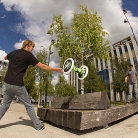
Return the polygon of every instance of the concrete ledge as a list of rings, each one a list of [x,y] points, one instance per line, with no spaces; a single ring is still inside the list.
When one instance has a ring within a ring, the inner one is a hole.
[[[112,106],[111,108],[104,110],[76,110],[58,109],[54,109],[38,108],[37,113],[38,117],[39,117],[44,120],[49,121],[57,125],[79,130],[83,130],[92,128],[104,126],[108,125],[108,124],[124,118],[138,112],[138,104],[132,104],[128,105]]]
[[[51,106],[53,107],[51,108],[60,109],[73,109],[82,110],[95,109],[99,109],[99,110],[103,109],[107,109],[111,107],[109,98],[108,97],[107,92],[92,92],[94,93],[89,93],[81,95],[70,96],[64,97],[56,97],[54,98]]]

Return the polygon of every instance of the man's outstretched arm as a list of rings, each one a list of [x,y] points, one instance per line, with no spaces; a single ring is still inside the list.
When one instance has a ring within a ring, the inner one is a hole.
[[[47,65],[40,62],[37,64],[36,65],[37,67],[43,70],[52,71],[63,73],[63,70],[60,68],[53,68]]]

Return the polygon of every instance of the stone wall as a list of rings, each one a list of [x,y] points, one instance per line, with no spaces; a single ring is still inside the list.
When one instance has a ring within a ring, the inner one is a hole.
[[[83,130],[97,127],[106,126],[111,123],[126,117],[135,113],[138,112],[138,104],[128,104],[130,105],[126,105],[114,106],[108,109],[104,110],[77,110],[59,109],[54,109],[38,108],[37,113],[37,114],[41,119],[49,121],[57,125],[79,130]]]
[[[96,92],[92,93],[89,93],[81,95],[72,96],[64,97],[55,97],[53,100],[51,107],[57,109],[79,109],[83,110],[90,109],[106,109],[110,108],[111,104],[110,106],[110,101],[106,92]]]

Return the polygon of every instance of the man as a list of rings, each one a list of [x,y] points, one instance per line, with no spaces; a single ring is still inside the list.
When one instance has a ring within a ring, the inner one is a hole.
[[[4,79],[5,85],[5,89],[3,97],[3,102],[1,106],[0,107],[0,119],[2,118],[9,107],[11,103],[14,96],[17,96],[24,105],[27,111],[29,116],[33,123],[36,130],[41,130],[45,128],[44,126],[45,125],[41,123],[37,117],[31,104],[28,94],[24,85],[23,78],[24,75],[29,65],[32,65],[44,70],[60,72],[60,73],[64,73],[63,72],[61,68],[53,68],[44,64],[43,64],[36,59],[31,52],[32,52],[33,49],[35,45],[34,44],[31,40],[25,40],[22,45],[22,47],[21,49],[15,50],[4,57],[5,60],[9,60],[8,70]]]
[[[138,76],[137,72],[133,69],[133,65],[131,63],[129,66],[129,70],[126,74],[125,80],[126,84],[128,81],[129,85],[129,89],[126,95],[126,104],[129,104],[130,102],[130,96],[132,92],[133,89],[134,91],[134,103],[137,103],[137,82]]]

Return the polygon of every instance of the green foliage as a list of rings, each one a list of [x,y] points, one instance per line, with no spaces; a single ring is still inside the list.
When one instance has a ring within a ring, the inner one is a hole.
[[[55,94],[54,87],[51,83],[51,79],[49,79],[48,82],[48,95],[54,95]]]
[[[37,86],[36,88],[35,81],[35,75],[36,71],[35,73],[35,68],[31,66],[29,66],[25,74],[23,79],[25,84],[25,86],[28,92],[29,96],[33,97],[34,99],[38,99]]]
[[[39,99],[39,95],[38,90],[39,89],[37,85],[34,84],[34,85],[31,90],[29,94],[29,96],[33,98],[33,99],[37,101]]]
[[[61,58],[61,63],[63,63],[68,57],[72,57],[79,65],[82,60],[86,60],[86,56],[92,54],[95,56],[93,57],[98,57],[107,59],[109,54],[109,49],[107,46],[109,43],[109,41],[104,39],[108,36],[108,33],[104,31],[104,30],[101,24],[101,17],[98,16],[96,12],[90,9],[90,10],[85,6],[79,5],[80,10],[81,8],[82,13],[75,13],[70,26],[68,25],[67,27],[63,22],[61,14],[53,17],[53,21],[50,27],[49,33],[52,35],[52,34],[56,34],[59,40],[58,43],[55,44],[55,47],[58,49],[59,55]]]
[[[126,101],[111,101],[111,105],[113,106],[126,105]]]
[[[49,108],[49,107],[46,103],[45,105],[44,103],[43,108]]]
[[[75,88],[73,87],[75,86],[70,86],[65,79],[63,75],[62,77],[60,74],[59,79],[58,83],[55,85],[55,92],[56,96],[70,96],[77,95],[77,92]]]
[[[3,70],[0,70],[0,86],[1,88],[4,82],[4,79],[7,71],[7,67],[9,66],[5,65]]]
[[[35,77],[38,77],[39,85],[39,91],[40,95],[44,95],[46,85],[48,74],[49,73],[40,69],[36,69],[37,71],[37,76]],[[46,49],[44,48],[42,49],[41,50],[41,51],[36,53],[36,56],[39,61],[44,64],[47,64],[47,59],[48,55]]]
[[[36,100],[38,100],[39,96],[40,94],[40,96],[45,94],[45,90],[47,92],[47,96],[49,93],[51,96],[54,92],[53,85],[52,87],[51,80],[48,78],[52,78],[50,77],[52,76],[50,72],[47,72],[39,69],[35,67],[29,66],[26,72],[24,77],[24,81],[25,85],[30,97],[31,97]],[[48,64],[48,59],[47,61],[48,56],[47,52],[45,48],[43,48],[40,52],[36,53],[36,56],[37,58],[41,63]],[[36,85],[36,80],[39,81],[38,85]]]
[[[39,69],[37,69],[37,73],[38,73],[37,75],[39,79],[39,89],[40,95],[45,94],[45,90],[47,94],[48,95],[53,95],[54,93],[53,84],[52,86],[51,81],[52,73],[48,71],[44,71]],[[46,65],[50,64],[48,62],[48,56],[47,52],[48,53],[46,49],[44,47],[41,51],[36,54],[38,60],[44,64],[48,64]]]
[[[102,91],[107,92],[108,92],[107,86],[103,80],[101,76],[99,76],[96,69],[93,65],[94,64],[89,64],[87,63],[89,62],[85,63],[88,67],[89,71],[89,75],[85,78],[84,82],[85,86],[84,84],[85,88],[84,86],[85,90],[85,93],[98,92]]]
[[[123,91],[127,91],[128,89],[128,84],[125,83],[125,79],[126,73],[128,69],[129,62],[122,58],[117,58],[116,56],[116,58],[112,60],[112,71],[113,81],[112,85],[113,89],[115,92],[119,92],[121,100],[122,98],[122,93]]]

